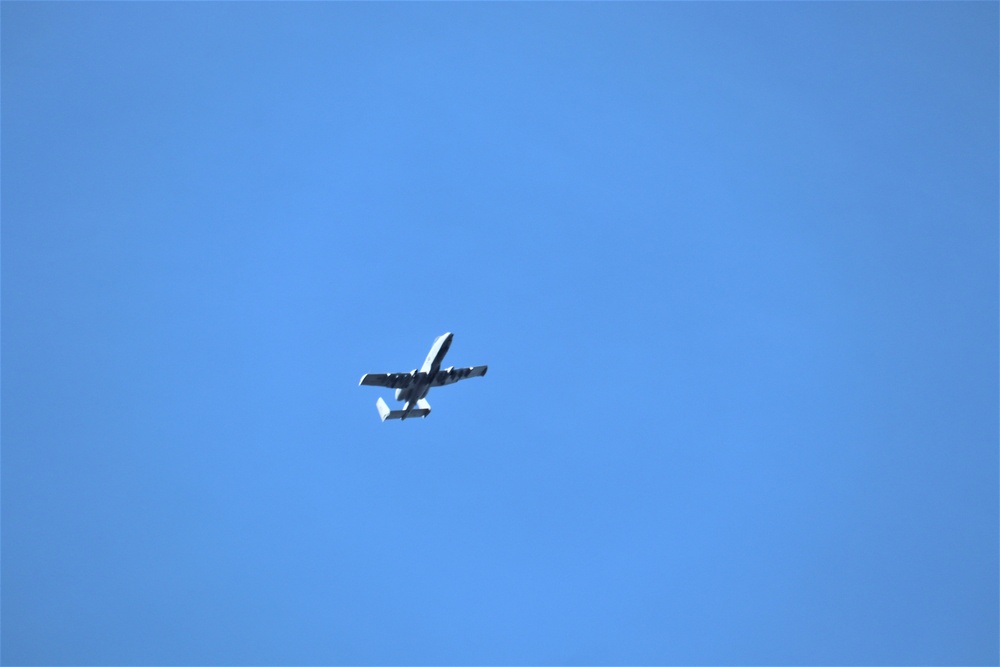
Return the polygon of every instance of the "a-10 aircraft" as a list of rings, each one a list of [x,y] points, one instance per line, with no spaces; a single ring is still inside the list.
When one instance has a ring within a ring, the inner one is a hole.
[[[431,408],[425,398],[431,388],[447,385],[468,378],[485,376],[488,367],[484,365],[475,367],[461,368],[449,367],[441,370],[441,364],[451,344],[453,337],[453,333],[446,333],[436,338],[422,367],[407,373],[367,374],[362,377],[359,385],[387,387],[396,389],[395,400],[405,402],[401,410],[391,410],[381,397],[377,401],[377,407],[383,422],[388,419],[404,419],[416,417],[425,417],[431,412]]]

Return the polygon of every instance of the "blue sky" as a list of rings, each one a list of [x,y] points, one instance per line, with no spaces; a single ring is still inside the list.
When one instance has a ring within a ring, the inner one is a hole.
[[[7,664],[994,664],[998,662],[998,3],[2,3],[2,663]],[[431,392],[428,420],[380,424],[374,404],[380,390],[356,386],[362,373],[412,370],[441,332],[456,333],[446,365],[490,364],[488,377]]]

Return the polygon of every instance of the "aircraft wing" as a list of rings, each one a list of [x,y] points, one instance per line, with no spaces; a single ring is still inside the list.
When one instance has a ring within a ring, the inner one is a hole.
[[[465,379],[475,377],[480,377],[485,375],[488,367],[484,365],[475,367],[463,368],[451,368],[439,370],[431,382],[430,387],[437,387],[447,385]]]
[[[367,374],[362,377],[359,385],[378,386],[392,388],[406,388],[414,381],[415,377],[409,373],[390,373],[386,374]]]

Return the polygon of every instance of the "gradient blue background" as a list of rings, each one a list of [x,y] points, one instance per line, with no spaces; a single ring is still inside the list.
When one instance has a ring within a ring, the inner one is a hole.
[[[502,4],[136,4],[2,3],[2,656],[4,664],[997,664],[998,649],[998,3]],[[430,419],[380,424],[374,400],[391,392],[356,386],[362,373],[412,370],[443,331],[457,334],[446,364],[490,364],[489,376],[432,392]]]

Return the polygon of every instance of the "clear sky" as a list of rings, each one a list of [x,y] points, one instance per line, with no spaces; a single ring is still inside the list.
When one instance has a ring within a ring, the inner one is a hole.
[[[2,2],[2,663],[7,664],[753,664],[997,664],[998,656],[998,3],[40,3]],[[445,365],[489,365],[489,375],[432,392],[427,420],[380,423],[374,402],[392,391],[357,386],[362,373],[411,371],[441,332],[456,333]]]

